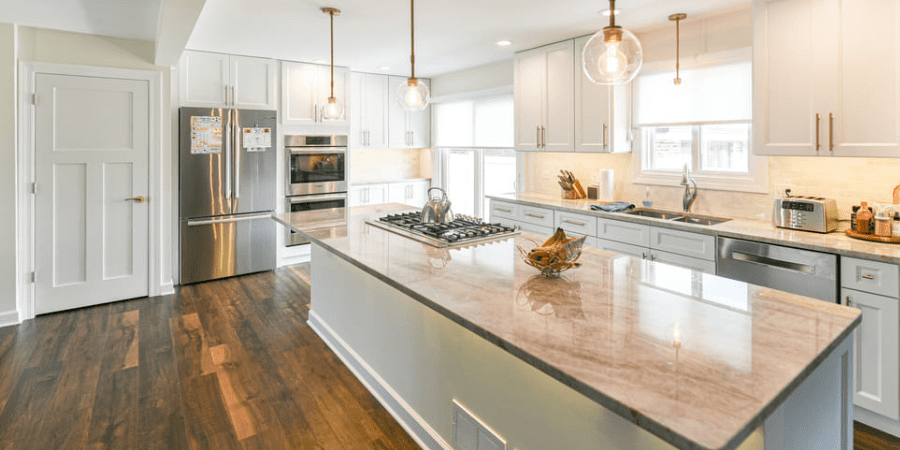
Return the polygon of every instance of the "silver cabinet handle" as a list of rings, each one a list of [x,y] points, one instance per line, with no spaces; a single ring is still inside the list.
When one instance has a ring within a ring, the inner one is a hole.
[[[360,137],[359,141],[360,145],[365,145],[365,131],[362,131],[361,129],[359,138]]]
[[[131,198],[126,198],[125,201],[132,201],[136,203],[142,203],[147,200],[146,199],[144,196],[139,196]]]
[[[608,128],[607,124],[604,123],[602,127],[602,144],[604,148],[604,149],[608,148],[608,141],[607,136],[608,132]]]
[[[586,224],[581,222],[572,221],[565,219],[567,220],[563,220],[562,222],[574,225],[581,226],[586,226]]]
[[[821,118],[819,113],[815,113],[815,140],[816,144],[815,149],[817,153],[820,149],[821,145],[820,144],[820,120]]]
[[[526,217],[527,216],[535,218],[542,219],[546,217],[542,215],[537,215],[529,213],[526,213]]]
[[[229,100],[228,93],[229,89],[228,85],[225,85],[224,88],[224,103],[227,107],[229,104]]]
[[[829,150],[833,152],[834,150],[834,115],[831,113],[829,113]]]
[[[511,213],[512,211],[509,209],[502,208],[498,207],[494,208],[496,209],[503,212]]]
[[[861,278],[869,280],[874,280],[874,275],[862,275]]]
[[[258,214],[260,215],[245,216],[217,219],[202,220],[190,221],[187,222],[187,226],[197,226],[221,223],[227,223],[243,221],[265,219],[271,219],[273,215],[269,214]]]
[[[542,126],[541,129],[542,148],[546,149],[546,128]]]
[[[234,106],[236,102],[235,87],[236,86],[231,86],[232,95],[231,96],[231,105]]]
[[[536,148],[541,148],[541,128],[540,126],[536,126]]]

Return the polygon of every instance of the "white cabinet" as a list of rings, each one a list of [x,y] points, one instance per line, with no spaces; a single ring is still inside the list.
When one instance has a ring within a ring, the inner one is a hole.
[[[573,151],[575,147],[574,142],[574,41],[568,40],[562,42],[519,53],[515,57],[515,149],[520,150]]]
[[[673,254],[711,261],[715,261],[716,241],[715,236],[705,234],[689,232],[667,228],[657,227],[651,227],[650,232],[650,247],[654,249]],[[713,271],[716,269],[713,265]]]
[[[710,235],[611,219],[598,218],[598,235],[601,249],[623,253],[642,258],[712,274],[716,274],[715,257],[715,237]]]
[[[355,185],[350,187],[349,194],[349,202],[351,207],[381,204],[385,203],[388,197],[388,184],[369,184],[365,185]]]
[[[651,261],[659,262],[713,275],[716,274],[716,264],[715,260],[702,259],[654,249],[650,249],[649,254]]]
[[[900,2],[893,0],[864,0],[852,1],[830,0],[753,0],[754,94],[754,150],[755,154],[784,155],[862,156],[900,156],[900,12]]]
[[[601,239],[596,239],[597,249],[633,256],[637,258],[648,259],[649,251],[647,247],[639,246],[611,240]]]
[[[349,101],[349,71],[345,68],[334,67],[334,98],[344,107],[344,114],[338,119],[330,120],[323,117],[324,108],[331,93],[331,75],[329,66],[284,61],[282,65],[282,123],[305,126],[308,132],[321,133],[346,131],[353,108]]]
[[[388,199],[388,203],[398,203],[408,205],[415,207],[423,207],[427,201],[427,192],[430,186],[430,181],[418,181],[391,183],[389,186]]]
[[[412,112],[404,110],[394,98],[394,94],[400,85],[407,82],[407,78],[403,77],[391,76],[388,83],[389,127],[389,148],[429,148],[431,144],[430,130],[431,120],[431,107],[427,106],[423,111]],[[419,77],[419,81],[430,87],[430,82]]]
[[[598,228],[597,237],[601,239],[626,243],[643,247],[649,247],[650,243],[650,227],[646,225],[630,222],[600,218],[598,221]]]
[[[554,209],[526,205],[510,202],[506,202],[491,200],[491,213],[490,222],[519,227],[522,231],[542,236],[549,237],[554,234],[555,230],[554,223]]]
[[[845,288],[841,289],[842,304],[862,310],[862,321],[860,327],[856,329],[854,356],[854,403],[858,406],[894,420],[900,420],[900,354],[900,315],[897,298],[882,296]]]
[[[269,59],[190,51],[184,51],[179,66],[180,105],[185,106],[224,108],[263,109],[276,110],[277,61]]]
[[[575,79],[574,94],[575,152],[594,152],[613,153],[630,152],[632,148],[631,115],[631,84],[612,86],[599,85],[591,81],[582,69],[582,50],[591,36],[586,36],[574,40],[574,75]]]
[[[388,148],[388,123],[389,81],[386,75],[358,73],[350,74],[351,84],[350,96],[353,110],[351,117],[350,148]]]

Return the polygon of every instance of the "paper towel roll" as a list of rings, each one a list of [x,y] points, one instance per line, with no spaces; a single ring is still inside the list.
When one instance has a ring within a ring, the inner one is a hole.
[[[602,169],[599,174],[598,180],[597,184],[599,188],[599,200],[604,201],[615,201],[615,193],[614,170],[610,169]]]

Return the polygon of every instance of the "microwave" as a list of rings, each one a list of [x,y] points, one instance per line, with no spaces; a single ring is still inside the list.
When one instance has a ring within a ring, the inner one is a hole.
[[[347,144],[348,140],[346,135],[286,135],[285,140],[286,173],[285,196],[325,194],[347,192],[348,186]]]

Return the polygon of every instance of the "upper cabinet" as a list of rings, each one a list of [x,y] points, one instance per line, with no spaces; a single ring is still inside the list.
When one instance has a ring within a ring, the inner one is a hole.
[[[410,112],[403,109],[396,100],[394,94],[400,85],[408,80],[404,77],[390,76],[388,84],[389,128],[389,148],[429,148],[431,144],[430,128],[431,122],[430,105],[421,111]],[[420,82],[424,83],[430,88],[429,80],[419,78]]]
[[[753,0],[754,45],[754,152],[761,155],[900,156],[900,22],[900,0]]]
[[[388,140],[388,109],[389,93],[388,77],[384,75],[357,73],[352,73],[350,77],[351,81],[351,87],[350,94],[352,111],[351,118],[351,128],[349,142],[351,148],[387,148]]]
[[[277,61],[269,59],[190,51],[184,51],[179,65],[181,106],[190,106],[224,108],[263,109],[276,110]]]
[[[632,148],[631,117],[631,84],[615,86],[599,85],[590,80],[582,69],[582,50],[591,36],[585,36],[574,40],[574,67],[575,85],[574,89],[575,127],[575,152],[592,152],[613,153],[630,152]]]
[[[572,40],[558,43],[519,53],[515,55],[515,146],[516,150],[575,151],[574,128],[574,86],[575,82],[574,65],[574,44]]]
[[[349,70],[345,68],[334,67],[334,95],[336,99],[344,108],[344,113],[341,118],[334,120],[328,120],[323,117],[323,111],[331,92],[330,82],[331,78],[330,67],[322,65],[291,62],[284,61],[282,65],[282,123],[308,126],[310,132],[334,132],[348,129],[349,117],[352,113],[352,106],[349,101]]]

